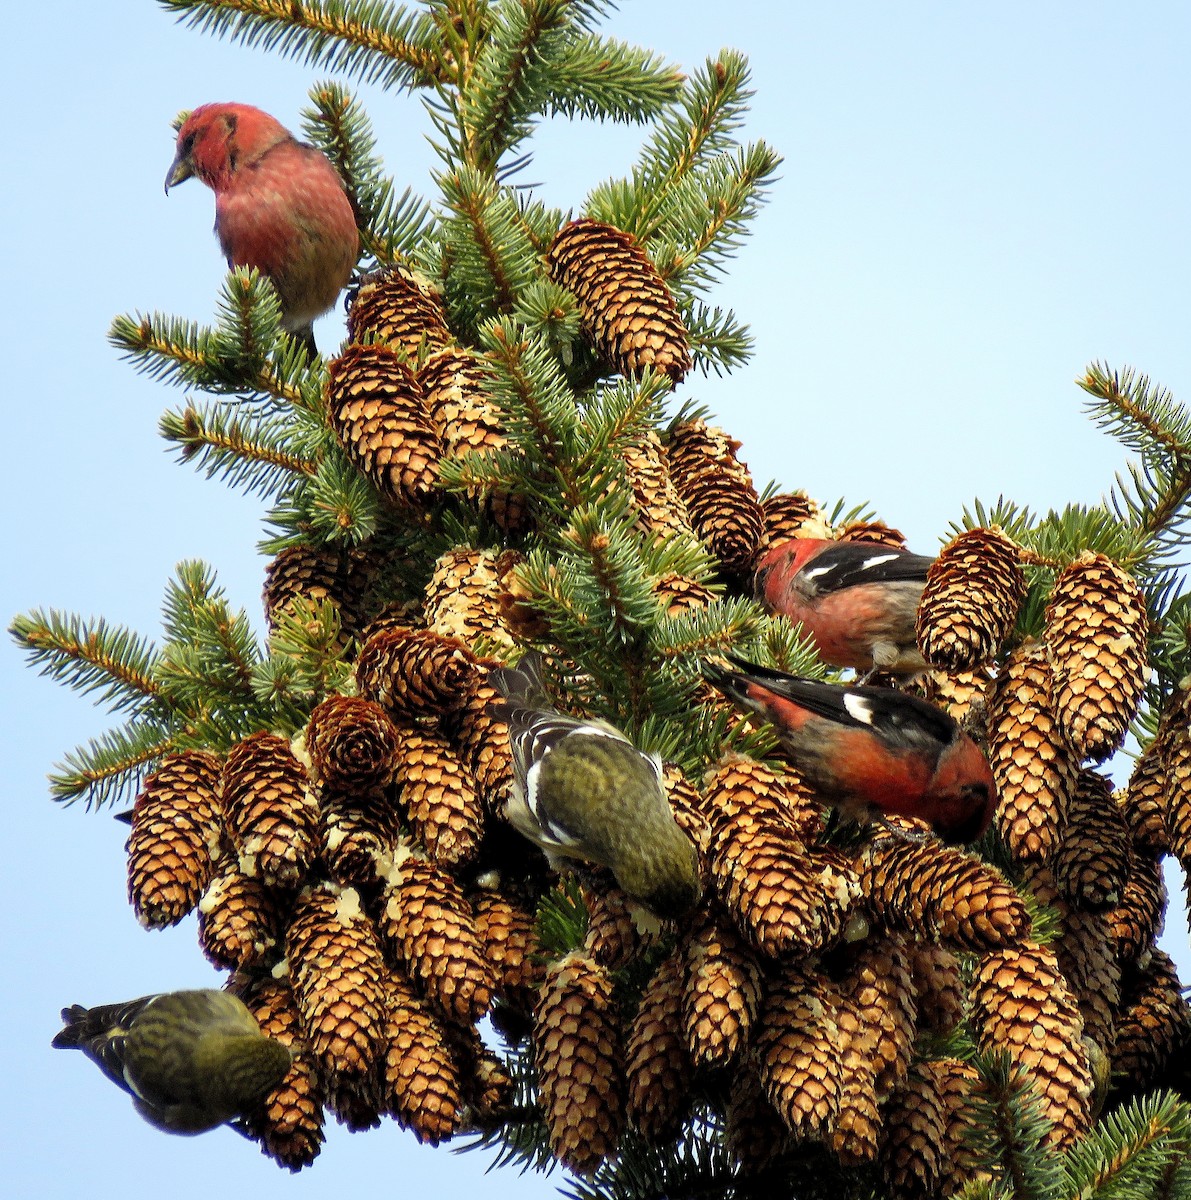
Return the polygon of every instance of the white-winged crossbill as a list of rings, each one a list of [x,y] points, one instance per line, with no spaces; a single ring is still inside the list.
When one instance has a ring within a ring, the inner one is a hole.
[[[253,266],[272,281],[280,300],[283,328],[302,341],[314,354],[313,321],[331,308],[350,277],[358,256],[358,232],[352,207],[336,169],[318,149],[296,140],[274,117],[252,106],[234,103],[212,103],[192,110],[178,131],[175,156],[166,178],[166,189],[194,176],[214,190],[216,202],[216,232],[229,266]]]
[[[979,748],[950,715],[926,701],[891,688],[843,686],[797,677],[728,656],[736,672],[705,664],[708,679],[743,710],[759,714],[771,723],[801,776],[823,801],[839,808],[852,818],[871,819],[876,815],[913,817],[926,821],[945,840],[958,843],[974,841],[987,829],[995,806],[996,792],[991,770]]]
[[[636,748],[625,734],[600,719],[579,719],[559,712],[549,702],[540,672],[540,654],[527,654],[515,668],[497,668],[488,679],[506,699],[492,710],[508,723],[515,775],[504,815],[518,831],[542,848],[555,864],[566,857],[608,866],[626,894],[663,919],[676,918],[696,903],[701,895],[696,849],[677,824],[663,787],[661,759]]]
[[[812,639],[823,663],[867,672],[878,669],[909,676],[927,669],[918,649],[915,626],[916,614],[932,559],[900,549],[868,543],[814,539],[792,539],[774,546],[761,560],[754,575],[756,596],[769,610],[799,622]]]
[[[152,995],[128,1002],[91,1008],[75,1005],[62,1010],[63,1029],[51,1041],[55,1048],[79,1048],[117,1085],[131,1094],[135,1108],[150,1124],[167,1132],[189,1135],[207,1131],[254,1108],[284,1078],[291,1064],[291,1050],[264,1035],[243,1002],[230,993],[211,988]]]

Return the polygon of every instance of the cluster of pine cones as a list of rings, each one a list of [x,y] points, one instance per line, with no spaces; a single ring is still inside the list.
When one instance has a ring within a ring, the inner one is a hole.
[[[246,1124],[270,1155],[295,1170],[319,1152],[324,1108],[355,1130],[391,1115],[426,1142],[516,1119],[512,1080],[477,1028],[487,1014],[510,1039],[531,1038],[541,1112],[555,1157],[582,1172],[613,1156],[629,1124],[646,1140],[669,1140],[695,1110],[722,1120],[729,1149],[746,1170],[765,1169],[810,1140],[850,1165],[877,1162],[893,1196],[953,1195],[973,1171],[961,1140],[978,1075],[962,1060],[919,1052],[963,1021],[979,1046],[1006,1049],[1035,1081],[1058,1149],[1087,1132],[1105,1071],[1142,1090],[1165,1078],[1191,1031],[1171,962],[1153,946],[1165,903],[1158,858],[1171,850],[1191,863],[1191,700],[1180,698],[1123,796],[1082,763],[1111,753],[1136,710],[1145,671],[1145,611],[1132,580],[1102,556],[1084,556],[1057,578],[1044,643],[1019,646],[993,678],[986,665],[1008,635],[1023,591],[1016,549],[995,529],[962,534],[940,557],[924,598],[921,635],[934,697],[985,741],[1002,796],[996,824],[1017,874],[1062,919],[1063,936],[1040,944],[1022,895],[996,867],[938,842],[875,836],[846,852],[823,839],[823,810],[791,770],[731,755],[696,782],[668,766],[665,779],[678,819],[700,851],[706,900],[680,932],[644,924],[608,874],[584,873],[585,941],[552,962],[541,950],[535,912],[559,882],[499,815],[511,775],[507,731],[490,713],[486,669],[537,632],[517,578],[518,553],[460,546],[439,558],[420,605],[378,613],[359,609],[371,562],[330,548],[294,547],[270,564],[264,602],[273,625],[299,600],[334,604],[354,663],[354,694],[327,696],[295,739],[256,732],[225,755],[189,752],[165,758],[136,801],[128,847],[130,902],[146,927],[172,925],[197,907],[200,944],[272,1035],[298,1051],[290,1074]],[[381,495],[416,518],[436,493],[441,456],[507,446],[480,355],[454,345],[436,296],[411,273],[395,269],[363,282],[350,307],[351,346],[329,366],[328,415],[344,449]],[[642,532],[698,536],[743,588],[764,548],[791,536],[838,536],[898,545],[901,536],[877,522],[831,530],[817,506],[800,493],[759,500],[732,438],[696,418],[638,442],[624,462]],[[584,330],[600,355],[625,375],[650,367],[679,380],[691,364],[686,335],[665,285],[627,234],[581,220],[563,228],[546,258],[551,277],[578,297]],[[709,590],[677,575],[657,582],[659,604],[675,613],[708,603]],[[476,495],[503,529],[522,528],[527,508],[517,495]]]

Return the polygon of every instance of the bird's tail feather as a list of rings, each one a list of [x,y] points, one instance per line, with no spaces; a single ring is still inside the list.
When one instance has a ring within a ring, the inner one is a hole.
[[[538,651],[528,651],[514,667],[500,667],[489,672],[488,681],[505,699],[517,705],[532,706],[549,701],[542,671],[543,655]]]

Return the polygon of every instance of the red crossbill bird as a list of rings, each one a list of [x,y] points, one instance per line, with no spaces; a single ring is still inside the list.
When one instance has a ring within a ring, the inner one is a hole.
[[[275,118],[251,105],[215,102],[192,110],[177,133],[176,154],[166,177],[165,189],[196,176],[216,193],[215,231],[230,267],[252,266],[272,281],[280,300],[283,328],[300,340],[314,353],[313,321],[331,308],[349,279],[358,257],[359,241],[353,210],[337,171],[320,151],[295,139]]]
[[[661,759],[637,749],[626,735],[605,721],[562,714],[549,703],[540,672],[540,655],[531,652],[514,668],[498,668],[489,673],[489,681],[506,699],[491,706],[493,714],[508,722],[515,777],[504,815],[517,830],[544,850],[553,862],[569,857],[609,867],[625,893],[663,919],[678,917],[700,898],[697,852],[677,824],[663,787]]]
[[[55,1048],[80,1048],[110,1080],[132,1095],[136,1110],[152,1125],[167,1132],[189,1135],[212,1129],[256,1107],[285,1076],[291,1064],[291,1050],[264,1035],[244,1003],[230,993],[211,988],[152,995],[125,1003],[89,1008],[77,1005],[62,1009],[63,1028],[51,1041]]]
[[[864,686],[841,686],[794,676],[728,656],[736,672],[705,663],[707,678],[742,710],[760,715],[770,722],[799,773],[820,799],[841,809],[847,816],[867,820],[884,815],[924,819],[945,840],[956,843],[972,842],[988,828],[997,797],[991,770],[979,748],[947,713],[926,701],[894,689]]]
[[[927,669],[916,643],[915,617],[932,559],[900,549],[859,542],[807,539],[792,539],[776,545],[762,558],[755,575],[756,596],[770,610],[800,623],[812,639],[822,662],[867,673],[878,669],[909,676]]]

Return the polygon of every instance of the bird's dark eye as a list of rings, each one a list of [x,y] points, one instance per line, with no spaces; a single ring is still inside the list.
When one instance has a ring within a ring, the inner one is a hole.
[[[183,156],[187,156],[192,152],[196,137],[196,133],[192,131],[184,138],[181,144],[180,151]]]

